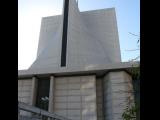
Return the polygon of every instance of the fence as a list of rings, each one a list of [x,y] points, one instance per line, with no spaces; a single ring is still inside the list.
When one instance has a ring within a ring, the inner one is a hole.
[[[22,102],[18,102],[18,120],[72,120],[67,118],[66,118],[62,116],[56,115],[58,114],[51,113],[49,112],[36,107],[26,104]]]

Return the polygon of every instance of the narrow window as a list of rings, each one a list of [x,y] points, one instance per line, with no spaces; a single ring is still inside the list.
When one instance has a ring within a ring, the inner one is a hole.
[[[49,94],[50,80],[47,78],[40,78],[38,81],[37,97],[36,102],[36,106],[40,108],[48,111],[49,98]]]
[[[65,1],[64,6],[64,11],[63,26],[62,40],[62,44],[61,57],[61,67],[67,66],[66,65],[66,58],[67,44],[67,34],[68,22],[68,18],[69,4],[69,0],[65,0],[64,3]]]

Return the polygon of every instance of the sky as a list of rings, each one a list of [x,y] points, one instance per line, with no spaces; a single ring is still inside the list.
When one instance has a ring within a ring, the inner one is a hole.
[[[42,17],[51,16],[62,14],[63,0],[18,0],[18,70],[27,69],[29,68],[36,58],[36,56],[38,45],[39,37],[41,22]],[[110,8],[114,7],[116,10],[116,14],[118,30],[120,45],[122,62],[125,62],[135,58],[140,55],[140,51],[134,49],[139,49],[137,42],[139,38],[140,32],[140,0],[78,0],[79,7],[80,11],[83,11],[99,9]]]

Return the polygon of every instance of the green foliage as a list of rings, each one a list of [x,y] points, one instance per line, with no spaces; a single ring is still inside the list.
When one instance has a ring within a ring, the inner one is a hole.
[[[140,80],[140,67],[139,66],[135,67],[133,66],[131,70],[132,79],[135,80]]]
[[[140,120],[140,67],[139,65],[137,66],[132,66],[131,70],[131,74],[133,81],[134,95],[135,101],[135,105],[130,104],[134,102],[133,101],[129,101],[123,114],[122,115],[123,120]],[[139,37],[138,38],[137,43],[138,47],[140,47],[140,36],[132,33],[130,33],[131,35]],[[140,55],[135,58],[129,61],[134,61],[138,59],[140,56]],[[133,49],[135,50],[131,50],[134,51],[138,49]]]
[[[131,106],[127,106],[124,113],[122,115],[123,120],[136,120],[136,115],[138,108],[137,106],[133,105]]]
[[[134,102],[133,101],[129,101],[127,106],[126,107],[125,111],[122,115],[123,120],[140,120],[140,99],[139,95],[140,91],[140,67],[138,66],[133,66],[131,70],[131,73],[133,81],[134,92],[135,100],[135,105],[130,104]]]

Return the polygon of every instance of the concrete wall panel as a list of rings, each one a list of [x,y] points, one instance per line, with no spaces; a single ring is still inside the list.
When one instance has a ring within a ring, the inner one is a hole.
[[[59,86],[54,88],[56,88],[54,94],[54,110],[56,114],[63,115],[61,112],[62,110],[66,110],[67,112],[66,114],[67,118],[71,118],[75,120],[84,120],[88,118],[88,120],[94,119],[97,120],[96,118],[97,114],[96,97],[96,79],[94,75],[89,75],[91,76],[78,76],[68,77],[55,77],[55,86],[57,85]],[[63,85],[68,86],[64,88],[66,89],[61,89],[59,88],[65,86]],[[61,81],[61,78],[63,82],[59,82]]]
[[[105,111],[104,116],[105,114],[105,120],[122,120],[122,115],[127,105],[129,99],[130,99],[132,104],[133,104],[134,101],[133,96],[133,91],[132,80],[129,74],[123,71],[119,71],[115,72],[109,72],[104,78],[104,82],[103,80],[104,86],[104,107]]]

